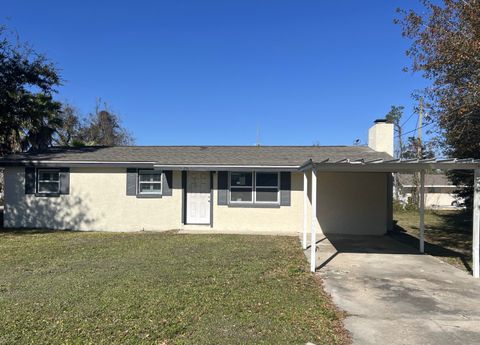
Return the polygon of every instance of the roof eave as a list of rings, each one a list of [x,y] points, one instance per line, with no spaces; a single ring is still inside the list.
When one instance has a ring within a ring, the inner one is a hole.
[[[138,161],[140,162],[120,161],[115,162],[103,161],[83,161],[61,160],[0,160],[0,167],[17,166],[24,166],[47,167],[128,167],[149,168],[153,168],[154,162],[146,162]]]
[[[156,162],[141,161],[137,162],[125,161],[112,162],[104,161],[89,161],[57,160],[0,160],[0,167],[17,166],[53,167],[123,167],[146,168],[177,170],[226,170],[224,171],[239,170],[286,171],[298,171],[299,167],[298,165],[247,165],[241,164],[237,165],[215,164],[160,164]]]
[[[176,170],[185,171],[183,170],[198,171],[210,170],[221,171],[249,171],[253,170],[262,171],[298,171],[301,166],[295,165],[244,165],[210,164],[155,164],[154,167],[155,169]]]

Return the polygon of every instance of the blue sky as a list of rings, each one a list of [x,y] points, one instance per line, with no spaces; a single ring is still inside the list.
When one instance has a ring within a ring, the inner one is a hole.
[[[367,131],[373,120],[383,117],[393,104],[406,106],[405,119],[411,114],[413,105],[411,92],[428,84],[420,76],[402,72],[402,68],[410,63],[404,53],[409,44],[393,21],[396,7],[419,8],[418,0],[360,1],[241,0],[207,1],[27,1],[19,0],[2,3],[0,22],[6,24],[57,64],[65,81],[57,96],[62,101],[67,100],[85,114],[93,109],[96,97],[100,97],[122,116],[124,125],[131,130],[138,145],[193,145],[197,144],[250,145],[255,143],[258,126],[262,145],[351,145],[357,137],[365,144]],[[415,128],[415,116],[407,123],[407,130]]]

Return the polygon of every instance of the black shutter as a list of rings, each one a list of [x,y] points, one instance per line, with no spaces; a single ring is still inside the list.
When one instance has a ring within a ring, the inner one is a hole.
[[[134,196],[136,195],[137,185],[137,169],[135,168],[127,168],[126,175],[127,173],[126,184],[126,195],[130,196]]]
[[[182,223],[185,224],[186,224],[186,220],[187,204],[186,205],[187,197],[187,189],[186,191],[187,185],[187,171],[182,171]]]
[[[60,168],[59,176],[60,186],[60,194],[69,194],[70,186],[70,169],[68,168]]]
[[[35,182],[36,184],[35,177],[35,168],[33,167],[26,167],[25,170],[25,194],[35,194]]]
[[[172,196],[173,184],[172,186],[173,178],[173,172],[170,170],[165,170],[167,171],[163,171],[162,178],[162,195],[165,196]]]
[[[291,204],[291,173],[289,172],[281,172],[280,175],[280,205],[283,206],[290,206]]]
[[[228,172],[226,171],[219,171],[217,175],[218,175],[218,205],[227,205],[228,203]]]

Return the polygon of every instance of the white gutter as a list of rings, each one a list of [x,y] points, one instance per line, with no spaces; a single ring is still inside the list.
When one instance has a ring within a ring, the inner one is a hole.
[[[296,171],[301,167],[299,166],[285,165],[232,165],[210,164],[159,164],[156,162],[140,161],[136,162],[128,161],[116,161],[112,162],[104,161],[85,161],[63,160],[0,160],[0,166],[38,166],[61,167],[63,166],[76,167],[145,167],[158,169],[181,170],[249,170]]]
[[[156,162],[151,162],[141,161],[137,162],[127,161],[114,161],[110,162],[106,161],[83,161],[61,160],[0,160],[0,166],[66,166],[72,167],[79,166],[94,166],[117,167],[152,167]]]
[[[301,166],[281,165],[226,165],[212,164],[208,165],[204,164],[154,164],[154,169],[184,170],[214,170],[227,171],[234,170],[238,171],[247,170],[260,170],[267,171],[269,170],[276,171],[280,170],[285,171],[297,171]]]

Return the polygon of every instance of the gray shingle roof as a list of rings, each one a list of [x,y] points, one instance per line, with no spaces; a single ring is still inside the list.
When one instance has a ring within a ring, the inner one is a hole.
[[[430,186],[444,186],[449,185],[454,186],[452,182],[448,179],[446,175],[441,173],[437,173],[439,174],[426,174],[425,177],[425,185]],[[413,174],[398,174],[399,182],[403,185],[413,185],[414,181],[413,180]]]
[[[393,159],[387,153],[375,151],[365,146],[118,146],[114,147],[54,147],[45,151],[10,155],[0,160],[0,165],[5,161],[39,160],[46,161],[89,161],[112,162],[153,162],[160,165],[254,165],[277,166],[300,166],[308,160],[321,161],[328,159],[335,161],[343,159],[349,159],[353,160],[360,159],[370,160],[377,159]]]

